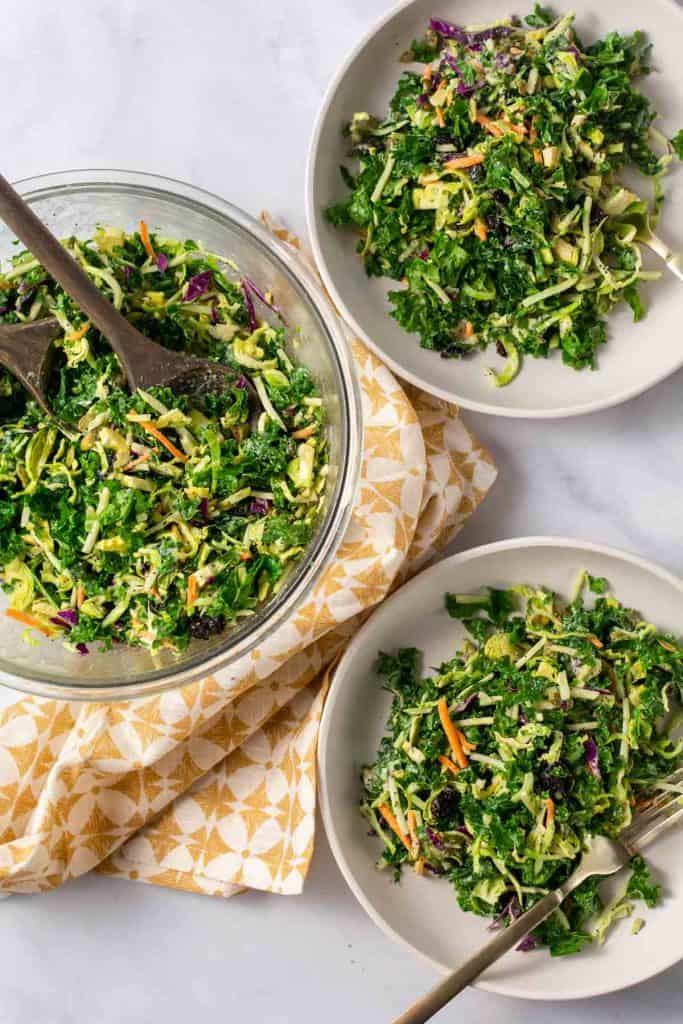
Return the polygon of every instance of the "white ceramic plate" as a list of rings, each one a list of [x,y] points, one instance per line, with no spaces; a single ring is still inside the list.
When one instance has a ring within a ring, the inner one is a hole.
[[[599,371],[575,371],[563,365],[558,354],[547,360],[526,359],[521,373],[509,387],[493,388],[484,375],[485,366],[503,363],[487,351],[467,360],[442,360],[438,354],[421,349],[416,336],[408,335],[390,316],[386,295],[397,283],[367,278],[355,250],[356,237],[325,222],[324,208],[349,194],[340,177],[339,164],[348,163],[347,144],[340,131],[356,110],[383,114],[404,66],[397,61],[413,39],[424,34],[430,16],[441,16],[461,24],[490,22],[514,12],[523,15],[534,6],[532,0],[519,4],[504,0],[408,0],[386,15],[349,55],[329,87],[312,137],[307,174],[307,211],[309,231],[318,266],[327,287],[343,316],[365,342],[402,377],[441,397],[477,411],[506,416],[550,418],[582,414],[609,407],[641,393],[683,365],[680,320],[683,310],[683,287],[669,271],[663,279],[642,287],[648,310],[647,319],[635,325],[629,308],[619,308],[609,317],[608,341],[599,354]],[[646,5],[632,0],[577,0],[569,4],[554,3],[555,11],[576,10],[578,29],[583,39],[590,41],[615,28],[624,32],[645,29],[654,45],[656,72],[642,81],[640,86],[663,116],[659,126],[670,136],[683,126],[683,61],[681,57],[683,14],[673,0],[651,0]],[[659,231],[673,249],[683,249],[683,169],[679,163],[664,182],[668,198]],[[637,186],[647,194],[651,184],[639,177]],[[662,264],[649,255],[645,263],[650,269]]]
[[[463,627],[444,612],[444,592],[472,592],[488,585],[503,588],[518,582],[542,584],[566,595],[581,567],[608,579],[617,597],[662,628],[680,634],[683,621],[683,583],[665,571],[630,554],[574,540],[541,537],[512,540],[477,548],[444,560],[407,583],[376,611],[355,637],[338,666],[324,712],[319,745],[322,814],[332,850],[349,886],[370,916],[389,936],[401,940],[442,970],[453,969],[490,937],[485,920],[461,911],[447,880],[404,872],[399,886],[393,883],[390,872],[378,872],[374,866],[380,850],[358,810],[361,767],[373,760],[388,717],[391,700],[373,672],[378,650],[391,651],[402,646],[416,646],[425,651],[425,666],[436,665],[452,656],[465,635]],[[600,995],[644,980],[683,958],[683,865],[683,830],[679,828],[648,849],[648,859],[663,886],[663,903],[651,911],[639,905],[638,912],[647,922],[639,936],[631,936],[629,919],[619,922],[603,947],[590,945],[580,954],[554,960],[544,949],[526,954],[510,953],[485,973],[478,985],[493,992],[529,999],[570,999]]]

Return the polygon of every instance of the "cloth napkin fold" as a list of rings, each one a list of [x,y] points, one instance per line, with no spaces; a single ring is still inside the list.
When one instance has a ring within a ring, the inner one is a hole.
[[[152,697],[116,704],[91,704],[25,697],[0,713],[0,892],[33,892],[52,888],[93,868],[113,876],[225,897],[247,887],[285,894],[300,893],[313,851],[315,799],[315,747],[330,666],[369,611],[396,585],[418,570],[448,543],[485,496],[497,475],[492,459],[463,424],[457,408],[398,381],[372,353],[351,340],[362,391],[365,431],[361,481],[351,522],[336,557],[307,602],[260,647],[229,668],[193,685]],[[297,239],[274,227],[280,238],[299,251]]]

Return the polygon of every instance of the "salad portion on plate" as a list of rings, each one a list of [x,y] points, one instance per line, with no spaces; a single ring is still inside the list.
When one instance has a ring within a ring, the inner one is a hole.
[[[676,738],[683,695],[683,648],[673,635],[661,632],[609,593],[607,580],[583,574],[569,603],[545,587],[518,586],[476,594],[446,594],[447,612],[466,626],[469,636],[433,676],[422,676],[420,651],[411,647],[380,655],[376,670],[393,697],[388,727],[374,762],[363,770],[362,812],[383,846],[378,865],[399,875],[403,866],[410,864],[418,875],[442,875],[454,886],[460,908],[492,919],[491,930],[503,927],[568,878],[592,835],[616,838],[637,813],[677,787],[661,781],[683,760],[683,738]],[[600,898],[600,878],[589,878],[517,948],[524,952],[545,944],[554,957],[576,953],[592,940],[601,944],[614,922],[632,914],[639,900],[653,908],[661,892],[642,857],[633,858],[631,877],[609,902]],[[636,915],[631,929],[637,934],[646,922]],[[592,605],[584,599],[583,588],[598,595]]]
[[[683,738],[680,713],[683,684],[683,581],[633,555],[567,538],[537,537],[504,541],[456,554],[419,573],[378,608],[350,643],[336,669],[323,714],[318,752],[322,814],[330,845],[346,881],[369,915],[386,932],[448,974],[471,959],[490,939],[568,877],[591,837],[617,837],[640,813],[655,814],[660,801],[682,800]],[[529,999],[577,999],[612,991],[651,977],[683,956],[679,924],[683,906],[679,827],[671,829],[615,877],[585,884],[522,943],[522,950],[491,965],[475,984],[493,992]]]
[[[668,139],[653,126],[657,112],[636,82],[652,69],[651,47],[644,34],[611,32],[592,44],[583,43],[572,12],[558,16],[539,4],[523,23],[511,17],[485,27],[464,28],[434,16],[424,37],[413,41],[402,60],[424,67],[402,73],[386,113],[358,110],[346,128],[351,153],[359,165],[341,167],[349,195],[326,207],[330,224],[359,234],[357,252],[368,276],[401,282],[388,296],[392,317],[424,347],[447,359],[459,359],[485,349],[497,354],[485,371],[492,385],[509,385],[519,373],[524,356],[558,359],[573,370],[595,369],[607,335],[606,315],[620,302],[630,305],[635,321],[646,315],[638,285],[661,274],[643,267],[643,248],[650,240],[664,197],[661,178],[673,160],[683,156],[683,131]],[[619,174],[628,167],[651,179],[648,188],[627,188]]]

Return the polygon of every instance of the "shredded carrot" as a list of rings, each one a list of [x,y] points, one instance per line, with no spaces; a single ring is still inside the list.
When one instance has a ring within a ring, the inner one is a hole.
[[[476,750],[476,745],[467,740],[467,739],[462,731],[456,727],[456,730],[459,736],[462,748],[466,753],[472,750]]]
[[[438,126],[442,128],[445,127],[445,123],[443,115],[441,108],[437,106],[435,109],[435,120]]]
[[[187,607],[188,611],[193,607],[197,599],[199,591],[199,587],[196,579],[194,575],[190,575],[188,578],[187,591]]]
[[[488,233],[486,225],[483,219],[479,217],[476,217],[474,223],[474,234],[483,242],[487,241]]]
[[[148,227],[145,221],[141,220],[139,224],[139,230],[141,241],[151,261],[156,262],[156,254],[151,242]]]
[[[445,162],[445,167],[449,170],[462,169],[477,165],[484,161],[484,155],[480,153],[474,153],[466,155],[451,158]]]
[[[424,82],[428,84],[431,80],[433,75],[433,67],[430,63],[425,68],[422,77]]]
[[[464,327],[464,335],[467,337],[472,337],[474,334],[474,329],[473,325],[470,321],[466,321]]]
[[[123,471],[127,472],[137,467],[145,462],[151,458],[152,452],[146,452],[134,459],[125,466]]]
[[[317,424],[311,424],[306,427],[300,429],[294,432],[291,436],[295,439],[305,439],[311,437],[315,432],[317,428]]]
[[[546,801],[546,827],[550,826],[554,820],[555,814],[555,804],[550,796]]]
[[[181,451],[157,428],[149,421],[139,421],[139,425],[147,432],[153,436],[176,458],[182,462],[187,462],[187,456]]]
[[[533,152],[533,156],[534,160],[537,164],[543,164],[543,159],[541,151],[538,148],[534,148],[532,152]]]
[[[594,646],[599,649],[603,648],[603,644],[595,635],[589,635],[588,638],[589,642]]]
[[[409,837],[402,832],[393,813],[386,804],[382,804],[378,808],[384,819],[409,852],[412,853],[412,844]]]
[[[523,136],[523,135],[527,134],[526,126],[518,124],[513,123],[507,118],[500,119],[504,125],[510,130],[514,132],[515,134]]]
[[[440,720],[454,755],[457,765],[461,768],[467,768],[469,763],[461,744],[459,730],[456,729],[450,717],[446,698],[441,698],[437,705]]]
[[[424,858],[418,858],[414,865],[414,870],[417,875],[424,875],[425,867],[425,862]]]
[[[635,806],[639,812],[649,808],[655,803],[656,799],[655,797],[635,802]]]
[[[491,134],[497,137],[501,137],[503,133],[502,129],[491,119],[482,113],[477,113],[475,120]]]
[[[6,616],[32,628],[34,628],[46,636],[51,637],[54,631],[35,617],[27,613],[13,608],[10,608],[5,611]]]
[[[65,335],[65,340],[70,341],[77,341],[83,338],[87,333],[91,326],[90,321],[85,321],[80,327],[70,332],[69,334]]]
[[[414,810],[410,809],[407,813],[406,818],[409,830],[409,835],[411,840],[413,851],[416,853],[419,848],[419,842],[416,831],[417,823],[416,815]]]
[[[252,555],[250,551],[245,550],[240,553],[240,557],[241,561],[246,562],[252,559]]]
[[[82,584],[78,584],[76,592],[76,604],[77,608],[81,607],[85,599],[85,590]]]
[[[441,765],[446,768],[454,774],[458,775],[460,769],[451,759],[444,755],[439,755],[438,760]]]

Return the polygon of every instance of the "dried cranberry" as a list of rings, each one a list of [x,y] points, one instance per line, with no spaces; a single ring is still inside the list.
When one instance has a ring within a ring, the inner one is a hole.
[[[190,619],[189,624],[189,633],[191,637],[198,639],[208,639],[212,636],[223,631],[225,624],[224,616],[219,615],[215,616],[195,616]]]
[[[507,354],[505,347],[502,341],[498,340],[496,343],[496,350],[499,356],[506,358]]]
[[[492,197],[495,202],[502,204],[508,204],[508,196],[504,191],[500,189],[493,190]]]
[[[444,787],[434,798],[431,802],[430,808],[432,816],[437,820],[442,821],[446,820],[452,816],[456,810],[458,805],[458,792],[451,787]]]
[[[485,219],[488,230],[493,233],[497,232],[500,226],[500,219],[495,212],[491,212],[486,215]]]

